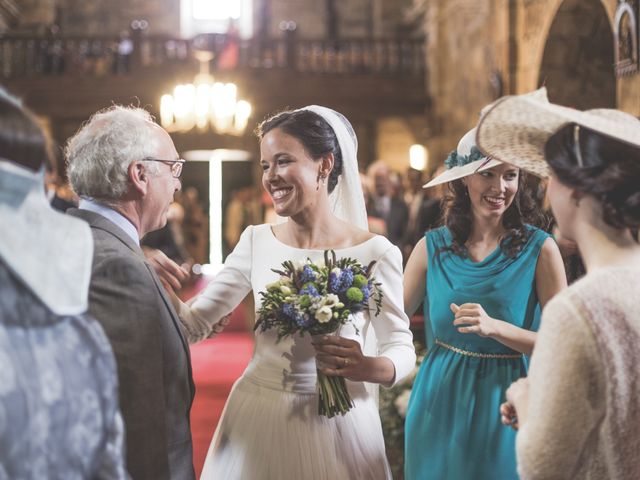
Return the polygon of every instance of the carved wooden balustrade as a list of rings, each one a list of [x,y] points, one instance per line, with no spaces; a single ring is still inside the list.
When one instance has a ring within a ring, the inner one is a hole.
[[[425,64],[424,39],[380,38],[376,39],[344,38],[337,40],[316,40],[299,38],[294,33],[278,38],[239,40],[216,34],[203,35],[190,40],[160,36],[135,35],[126,37],[108,36],[74,36],[52,35],[39,37],[22,35],[0,35],[0,78],[10,79],[38,75],[98,75],[126,74],[144,67],[170,65],[192,62],[194,51],[204,49],[214,52],[213,71],[222,51],[235,42],[234,64],[225,63],[225,69],[287,69],[299,72],[346,74],[424,76]]]

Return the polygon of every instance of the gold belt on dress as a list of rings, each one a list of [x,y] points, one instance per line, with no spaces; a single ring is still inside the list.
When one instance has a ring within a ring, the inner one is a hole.
[[[461,349],[443,342],[439,339],[435,339],[435,343],[440,346],[447,349],[459,354],[463,355],[477,358],[492,359],[517,359],[522,357],[522,354],[495,354],[474,352]]]

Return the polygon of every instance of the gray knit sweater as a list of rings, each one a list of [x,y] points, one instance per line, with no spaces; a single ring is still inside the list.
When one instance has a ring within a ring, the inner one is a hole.
[[[530,390],[529,419],[517,436],[518,469],[522,479],[640,479],[640,268],[611,267],[594,271],[555,297],[545,308],[529,372]]]

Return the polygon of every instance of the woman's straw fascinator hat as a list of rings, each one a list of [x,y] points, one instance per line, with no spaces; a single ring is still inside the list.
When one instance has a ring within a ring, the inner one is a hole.
[[[574,135],[576,147],[576,156],[579,167],[582,157],[579,146],[580,128],[586,128],[621,141],[640,147],[640,121],[631,115],[614,109],[599,109],[582,111],[550,103],[546,100],[546,89],[542,88],[530,94],[503,97],[487,108],[477,127],[476,140],[479,150],[501,162],[508,163],[542,177],[547,177],[550,173],[544,154],[545,145],[550,137],[566,124],[575,124]]]

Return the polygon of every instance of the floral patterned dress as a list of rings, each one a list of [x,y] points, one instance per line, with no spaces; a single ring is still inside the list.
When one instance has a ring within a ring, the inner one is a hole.
[[[124,429],[118,406],[116,366],[110,345],[101,328],[94,320],[86,315],[60,316],[53,313],[21,282],[14,276],[0,258],[0,480],[17,479],[119,479],[128,478],[125,470],[123,449]]]

